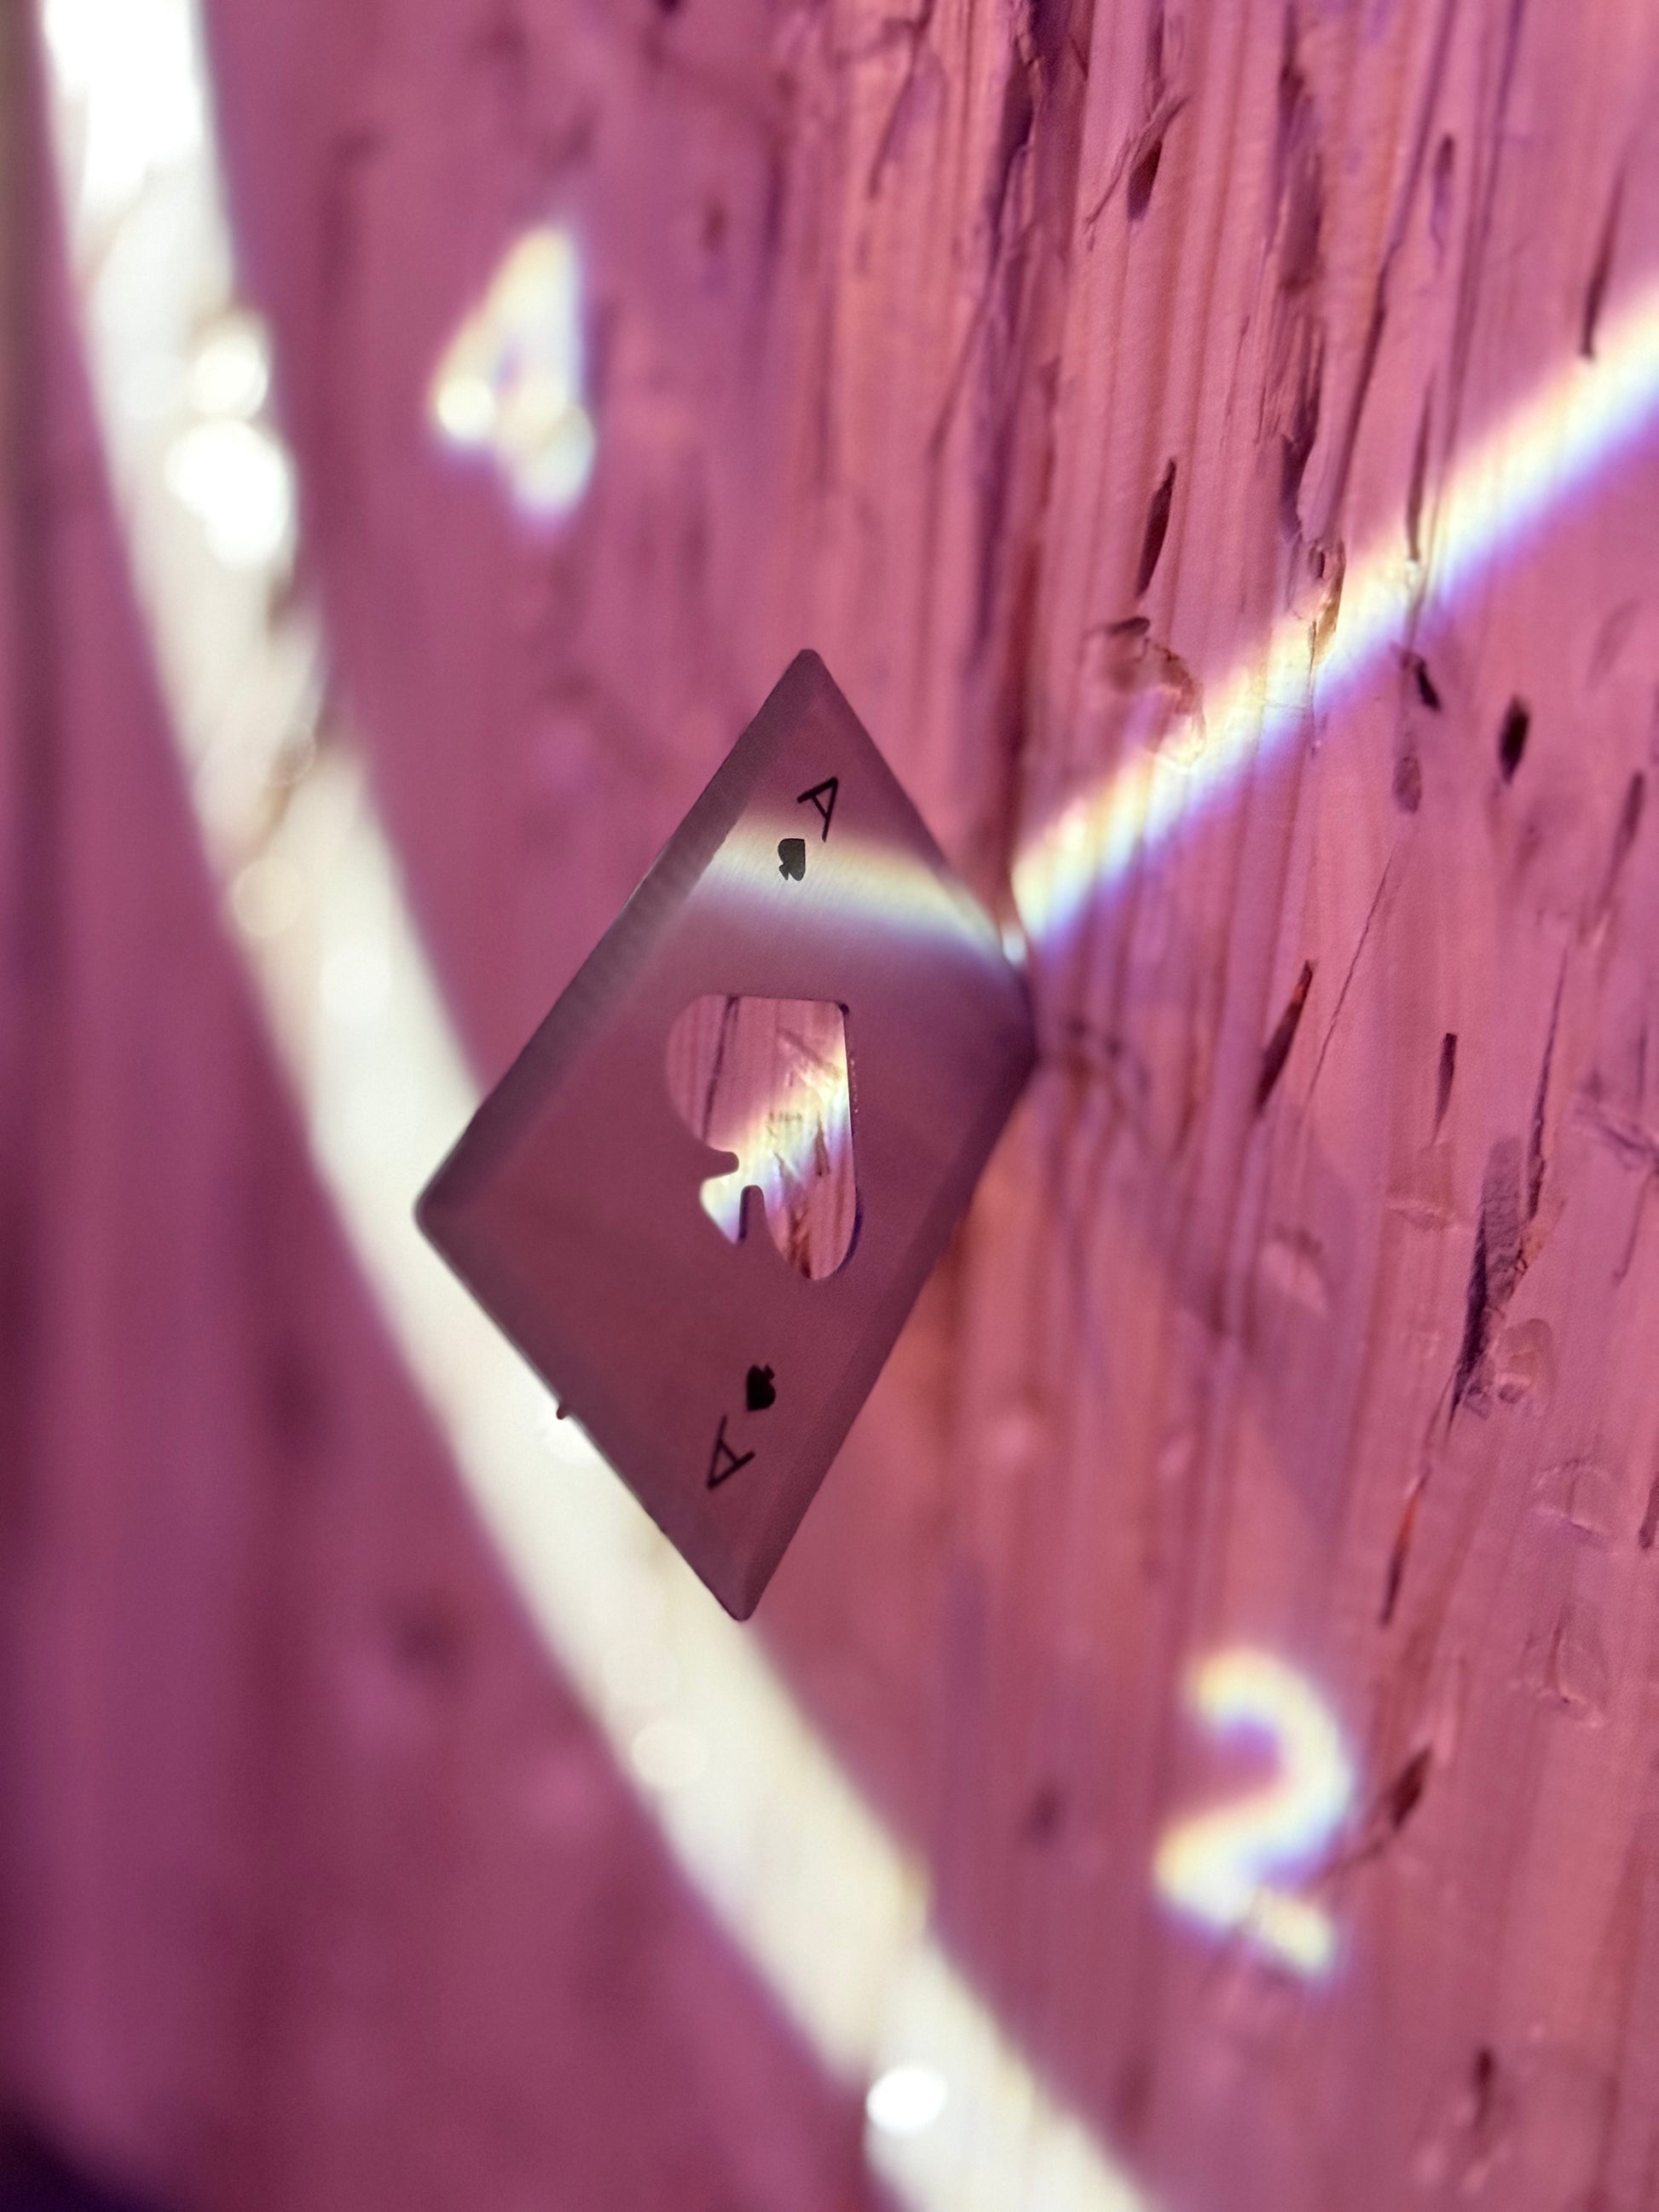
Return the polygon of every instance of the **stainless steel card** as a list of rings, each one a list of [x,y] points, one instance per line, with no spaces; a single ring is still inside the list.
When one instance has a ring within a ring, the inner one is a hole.
[[[988,915],[952,871],[817,655],[795,659],[617,919],[471,1122],[420,1200],[424,1232],[583,1427],[715,1596],[738,1619],[750,1615],[886,1358],[1029,1074],[1035,1048],[1026,993]]]

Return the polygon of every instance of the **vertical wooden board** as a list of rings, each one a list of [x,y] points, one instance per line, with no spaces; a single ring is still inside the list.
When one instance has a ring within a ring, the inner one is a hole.
[[[1637,779],[1650,772],[1650,673],[1619,714],[1592,706],[1601,639],[1651,544],[1652,442],[1515,543],[1455,598],[1438,588],[1436,532],[1462,457],[1551,378],[1584,392],[1583,315],[1615,161],[1634,179],[1652,35],[1633,13],[1576,27],[1495,10],[1267,20],[1188,16],[1164,160],[1139,218],[1119,192],[1079,234],[1033,690],[1044,711],[1027,825],[1194,720],[1188,672],[1208,702],[1282,610],[1317,624],[1336,543],[1348,577],[1381,550],[1415,601],[1346,693],[1309,689],[1277,750],[1257,743],[1214,804],[1102,886],[1081,929],[1037,962],[1053,1060],[1007,1174],[1013,1251],[988,1231],[962,1447],[973,1465],[967,1558],[996,1630],[982,1671],[982,1792],[1001,1816],[957,1829],[977,1936],[1041,2043],[1181,2200],[1356,2205],[1494,2188],[1506,2203],[1587,2202],[1652,2157],[1650,2062],[1604,1982],[1610,1929],[1638,1925],[1650,1745],[1639,1526],[1654,1415],[1619,1374],[1625,1313],[1641,1335],[1642,1287],[1620,1268],[1629,1230],[1577,1133],[1609,1045],[1631,1065],[1629,987],[1607,990],[1620,933],[1641,961]],[[1317,1683],[1351,1734],[1358,1794],[1318,1884],[1344,1947],[1333,1979],[1304,1988],[1167,1914],[1146,1880],[1158,1840],[1190,1806],[1245,1788],[1180,1709],[1188,1662],[1235,1645],[1281,1652]],[[1128,143],[1109,61],[1138,43],[1126,10],[1097,13],[1086,152]],[[1146,509],[1119,495],[1139,450],[1143,486],[1177,457],[1170,521],[1146,593]],[[1407,529],[1424,391],[1434,392],[1414,568]],[[1529,702],[1527,750],[1506,782],[1498,740],[1511,698]],[[1140,612],[1150,626],[1133,662],[1099,636]],[[1456,1073],[1437,1127],[1440,1048],[1451,1032]],[[1542,179],[1565,165],[1587,182],[1555,199]],[[1640,288],[1638,260],[1602,308]]]
[[[9,915],[0,1000],[29,1110],[3,1125],[3,1188],[31,1200],[27,1307],[0,1334],[4,1406],[24,1449],[5,1466],[3,1986],[0,1986],[0,2098],[85,2164],[184,2204],[328,2209],[424,2204],[866,2203],[857,2098],[829,2081],[697,1901],[509,1594],[343,1244],[219,918],[142,636],[76,350],[55,225],[40,222],[21,267],[30,434],[7,492],[40,682],[21,716],[15,660],[0,666],[0,748],[50,772],[53,806],[5,814],[0,882],[9,894],[27,868],[42,896],[25,930]],[[45,169],[33,110],[21,141]]]

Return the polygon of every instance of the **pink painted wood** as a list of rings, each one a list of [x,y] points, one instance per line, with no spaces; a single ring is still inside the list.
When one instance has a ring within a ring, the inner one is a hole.
[[[1604,405],[1618,319],[1656,277],[1653,11],[1643,1],[1550,9],[1502,0],[1062,0],[1004,10],[757,1],[211,0],[209,9],[249,290],[274,319],[283,415],[301,460],[311,580],[457,1017],[492,1078],[528,1035],[791,654],[823,652],[951,855],[992,894],[1021,839],[1113,772],[1167,744],[1202,762],[1230,674],[1293,611],[1309,629],[1284,735],[1038,949],[1043,1063],[1026,1110],[768,1600],[764,1632],[850,1767],[927,1857],[939,1929],[1010,2029],[1169,2201],[1229,2212],[1498,2203],[1516,2212],[1638,2212],[1659,2174],[1659,1922],[1654,1886],[1655,1163],[1652,435],[1635,434],[1542,512],[1511,504],[1487,566],[1455,576],[1447,538],[1460,462],[1510,411],[1548,391]],[[1191,1662],[1247,1647],[1291,1662],[1340,1721],[1358,1777],[1351,1813],[1305,1893],[1330,1912],[1340,1942],[1331,1978],[1309,1982],[1170,1911],[1151,1877],[1160,1839],[1257,1771],[1226,1764],[1182,1705]],[[532,221],[578,227],[589,273],[599,474],[556,541],[528,535],[487,474],[457,470],[424,426],[426,378],[509,240]],[[91,1491],[57,1585],[58,1689],[29,1692],[76,1760],[39,1818],[41,1857],[99,1906],[40,1926],[55,1972],[103,1987],[140,1920],[105,1899],[94,1816],[130,1831],[154,1787],[125,1761],[143,1729],[76,1734],[51,1700],[68,1693],[118,1710],[149,1631],[141,1578],[156,1569],[117,1542],[150,1492]],[[397,2040],[394,2064],[333,2069],[330,2133],[307,2132],[324,2089],[287,2056],[349,1948],[234,2034],[192,2017],[150,2077],[181,2098],[205,2051],[228,2069],[211,2110],[258,2117],[295,2161],[390,2136],[393,2087],[445,2158],[432,2194],[460,2202],[454,2079]],[[116,1431],[112,1405],[161,1420],[152,1360],[84,1387],[155,1291],[137,1256],[88,1275],[70,1224],[149,1201],[137,1152],[72,1187],[34,1164],[19,1188],[82,1194],[48,1243],[64,1290],[54,1404]],[[552,1692],[530,1653],[434,1727],[468,1790],[502,1792],[502,1831],[454,1839],[450,1880],[524,1868],[516,1717]],[[395,1540],[422,1562],[453,1507],[434,1459],[420,1515],[344,1445],[351,1571],[267,1498],[269,1536],[340,1577],[341,1624]],[[86,1065],[106,1139],[131,1144],[154,996],[62,1002],[45,1032],[64,1069]],[[74,801],[103,812],[107,847],[66,911],[88,945],[129,940],[154,861],[77,751]],[[192,1361],[168,1416],[229,1456],[261,1432],[240,1334]],[[772,2203],[814,2202],[821,2109],[809,2084],[757,2124]],[[1391,576],[1403,611],[1339,693],[1311,680],[1315,652]],[[397,1899],[419,1820],[362,1812],[347,1895]],[[158,1217],[225,1267],[192,1132],[151,1140],[181,1181]],[[278,1946],[316,1859],[300,1814],[276,1864],[256,1859],[246,1892]],[[136,1891],[172,1990],[195,1878]],[[236,1651],[234,1680],[281,1677],[288,1616]],[[418,1952],[402,1992],[457,2005],[441,1945]],[[181,1522],[197,1446],[155,1443]],[[40,1158],[79,1127],[62,1088],[40,1109]],[[165,1740],[182,1762],[216,1741],[217,1704]],[[778,2047],[756,2033],[736,2075],[757,2101]],[[87,2094],[86,2126],[128,2111],[118,2070]],[[267,1155],[233,1151],[229,1188],[263,1193]],[[614,2200],[669,2203],[651,2166]]]
[[[341,1243],[216,912],[142,640],[65,308],[64,277],[38,166],[27,176],[37,217],[22,266],[9,265],[5,420],[27,431],[6,447],[0,690],[0,1012],[6,1047],[0,1186],[5,1263],[0,1401],[4,1419],[4,1979],[0,1984],[0,2119],[20,2112],[89,2168],[142,2183],[170,2204],[321,2211],[399,2205],[864,2205],[857,2099],[829,2083],[696,1904],[511,1598]]]

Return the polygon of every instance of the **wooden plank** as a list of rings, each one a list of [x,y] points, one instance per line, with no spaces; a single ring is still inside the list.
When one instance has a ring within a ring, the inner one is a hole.
[[[1024,1115],[769,1601],[765,1631],[812,1710],[933,1871],[937,1925],[1007,2025],[1170,2203],[1390,2212],[1405,2201],[1634,2209],[1656,2182],[1653,1626],[1652,1103],[1653,440],[1613,431],[1615,368],[1659,228],[1652,11],[1391,0],[1320,9],[1122,0],[998,10],[945,0],[903,19],[878,6],[364,10],[216,0],[210,13],[250,288],[276,325],[283,410],[305,474],[309,550],[348,695],[453,999],[486,1074],[521,1042],[797,645],[816,644],[957,860],[985,890],[1093,883],[1031,908],[1044,1062]],[[459,472],[432,444],[422,407],[430,365],[512,236],[552,213],[578,225],[588,270],[600,465],[585,508],[559,538],[526,533],[489,474]],[[1300,1759],[1309,1865],[1271,1869],[1331,1935],[1330,1971],[1266,1939],[1260,1911],[1218,1930],[1197,1891],[1157,1878],[1198,1811],[1241,1803],[1265,1774],[1188,1708],[1195,1665],[1218,1700],[1267,1698],[1269,1751]],[[1345,1751],[1315,1773],[1292,1681],[1340,1726]],[[1470,459],[1517,419],[1534,442],[1478,482]],[[1566,466],[1568,423],[1608,423],[1601,464]],[[1115,848],[1112,792],[1146,800],[1141,835]],[[1078,851],[1042,841],[1077,806]]]
[[[660,1837],[515,1605],[343,1243],[221,918],[149,662],[83,380],[55,225],[32,222],[13,297],[40,351],[8,350],[32,368],[26,453],[50,498],[3,509],[11,590],[0,627],[0,888],[34,887],[35,909],[8,906],[0,1029],[9,1043],[0,1170],[9,1233],[27,1199],[26,1275],[9,1248],[0,1347],[5,1441],[0,1701],[8,1782],[0,1837],[0,2162],[20,2120],[88,2172],[177,2204],[325,2208],[474,2203],[866,2204],[857,2094],[826,2077],[679,1878]],[[51,772],[52,807],[12,805],[39,763]],[[24,140],[43,206],[46,153],[31,104]],[[33,665],[37,720],[15,708]]]
[[[1651,879],[1630,829],[1650,768],[1650,642],[1610,698],[1606,650],[1650,547],[1655,466],[1616,465],[1455,586],[1440,568],[1462,459],[1485,430],[1553,384],[1594,406],[1583,331],[1614,185],[1656,63],[1650,28],[1632,12],[1581,25],[1495,9],[1270,19],[1266,11],[1200,11],[1097,15],[1081,198],[1039,604],[1027,825],[1190,725],[1194,802],[1038,958],[1052,1062],[988,1218],[964,1382],[963,1565],[981,1612],[971,1787],[987,1815],[955,1826],[957,1895],[1028,2030],[1178,2201],[1380,2206],[1494,2187],[1506,2203],[1641,2202],[1653,2185],[1652,1963],[1644,1505],[1655,1418],[1638,1386],[1647,1265],[1592,1131],[1610,1081],[1638,1092]],[[1289,1659],[1348,1730],[1357,1792],[1306,1893],[1332,1917],[1339,1968],[1304,1990],[1273,1955],[1183,1923],[1147,1880],[1160,1844],[1195,1807],[1247,1796],[1250,1779],[1182,1711],[1194,1661],[1242,1649]],[[1288,610],[1310,633],[1304,693],[1202,799],[1207,709]],[[1396,574],[1401,619],[1350,682],[1313,674],[1331,575]],[[1154,186],[1138,213],[1111,165],[1175,100]],[[1508,775],[1500,745],[1522,700],[1527,748]]]

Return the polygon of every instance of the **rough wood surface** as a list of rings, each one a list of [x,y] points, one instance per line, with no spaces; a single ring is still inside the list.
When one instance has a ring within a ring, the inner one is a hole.
[[[1555,384],[1594,402],[1600,340],[1647,283],[1659,228],[1659,35],[1650,8],[1442,0],[874,5],[210,0],[247,288],[276,327],[282,410],[302,468],[307,568],[434,951],[483,1074],[496,1073],[570,974],[795,647],[816,645],[954,857],[989,896],[1065,805],[1153,753],[1206,794],[1032,951],[1045,1056],[1026,1108],[766,1604],[763,1632],[855,1772],[930,1862],[940,1934],[1023,2045],[1170,2206],[1308,2212],[1477,2203],[1536,2212],[1642,2212],[1659,2190],[1659,1936],[1653,1331],[1659,1316],[1653,822],[1659,466],[1650,434],[1498,531],[1489,562],[1448,574],[1448,501],[1474,442]],[[1273,1654],[1314,1688],[1346,1735],[1353,1796],[1297,1892],[1329,1917],[1336,1964],[1309,1978],[1172,1909],[1152,1877],[1171,1826],[1261,1779],[1206,1738],[1185,1702],[1194,1662],[1235,1650]],[[513,234],[550,213],[577,223],[590,287],[600,461],[584,509],[551,543],[518,527],[495,483],[435,449],[422,410],[430,365]],[[1260,702],[1280,737],[1206,783],[1218,709],[1288,613],[1309,631],[1299,691]],[[348,1583],[401,1530],[429,1551],[444,1512],[437,1474],[362,1496]],[[528,1759],[481,1674],[475,1705],[441,1700],[453,1754],[510,1796]],[[1324,683],[1360,569],[1395,580],[1401,621],[1352,681]],[[86,1576],[75,1665],[104,1689],[123,1662]],[[82,1778],[133,1808],[154,1789],[100,1738]],[[408,1966],[411,2010],[453,2005],[438,1937]],[[401,1880],[402,1824],[359,1837],[358,1880]],[[522,2036],[489,2044],[496,2083],[529,2081]],[[310,2106],[280,2057],[245,2093]],[[227,1174],[270,1210],[269,1170],[239,1148]],[[223,2028],[227,2067],[265,2051],[254,2021]],[[199,1209],[209,1167],[196,1139],[173,1149]],[[258,1870],[270,1938],[290,1893]],[[252,1476],[225,1475],[222,1510],[244,1512]],[[765,2201],[819,2202],[787,2173]]]

